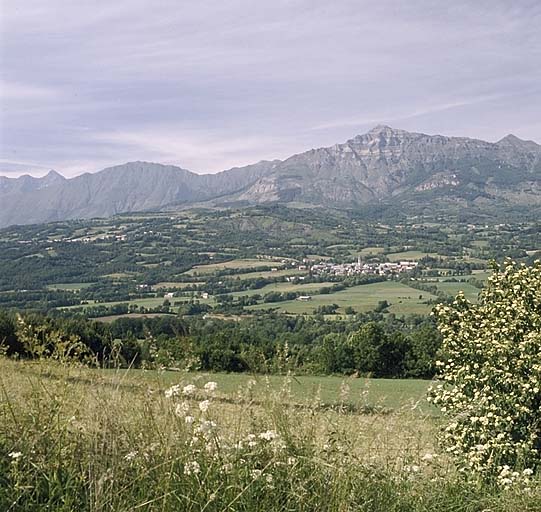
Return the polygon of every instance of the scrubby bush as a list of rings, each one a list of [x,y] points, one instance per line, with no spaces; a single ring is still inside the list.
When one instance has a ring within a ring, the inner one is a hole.
[[[443,358],[439,363],[441,380],[431,391],[431,399],[443,412],[448,420],[440,438],[448,453],[457,457],[462,468],[489,478],[496,478],[503,486],[526,481],[541,465],[541,262],[536,262],[531,268],[508,260],[501,266],[494,266],[494,270],[479,298],[478,304],[472,304],[460,293],[451,305],[441,305],[435,309],[443,338]]]

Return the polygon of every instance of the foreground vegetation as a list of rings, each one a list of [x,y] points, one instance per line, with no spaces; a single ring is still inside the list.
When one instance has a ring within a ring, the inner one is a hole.
[[[332,408],[322,406],[316,392],[301,404],[290,394],[291,379],[284,377],[281,386],[271,385],[265,392],[266,379],[246,380],[224,391],[222,382],[215,387],[204,374],[168,374],[94,370],[46,361],[15,361],[0,358],[0,509],[4,511],[126,511],[130,510],[155,511],[281,511],[291,510],[322,511],[355,510],[378,511],[535,511],[541,507],[541,489],[534,480],[529,489],[497,487],[455,471],[452,464],[435,446],[434,435],[439,419],[414,409],[408,397],[386,412],[352,410],[348,405],[357,398],[344,385]],[[379,398],[374,395],[370,405],[377,405]]]

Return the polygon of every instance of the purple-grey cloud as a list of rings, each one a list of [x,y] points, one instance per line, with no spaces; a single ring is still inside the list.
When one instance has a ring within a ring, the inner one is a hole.
[[[447,5],[427,0],[369,2],[348,0],[280,0],[253,2],[246,0],[215,1],[141,0],[96,1],[72,0],[4,0],[1,17],[0,148],[0,173],[25,166],[33,174],[52,167],[69,176],[137,158],[172,163],[201,172],[210,172],[263,159],[281,158],[306,149],[342,141],[381,122],[412,130],[497,140],[510,131],[521,137],[541,141],[541,32],[541,4],[536,1],[457,1]]]

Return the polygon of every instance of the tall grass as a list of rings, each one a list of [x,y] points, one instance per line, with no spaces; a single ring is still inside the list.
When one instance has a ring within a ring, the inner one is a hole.
[[[110,373],[47,362],[17,362],[0,358],[0,511],[350,511],[541,511],[541,492],[539,488],[502,490],[456,473],[450,463],[436,451],[433,440],[435,418],[425,418],[409,408],[385,414],[356,412],[347,407],[347,387],[338,401],[345,407],[323,408],[316,394],[309,405],[298,407],[292,402],[287,377],[281,390],[269,386],[266,397],[255,400],[251,383],[227,395],[195,379],[195,391],[186,380],[168,392],[153,383],[131,378],[129,372]]]

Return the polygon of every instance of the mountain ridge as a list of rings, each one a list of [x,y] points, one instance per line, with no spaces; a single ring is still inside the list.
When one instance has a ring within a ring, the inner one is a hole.
[[[383,201],[411,202],[420,201],[460,201],[467,205],[491,202],[512,205],[541,204],[541,145],[509,134],[497,142],[488,142],[478,139],[417,133],[379,125],[366,132],[336,145],[301,152],[283,160],[262,161],[244,167],[236,167],[213,174],[198,174],[180,167],[149,162],[137,161],[110,167],[95,173],[86,173],[69,179],[54,171],[39,179],[26,175],[17,178],[0,177],[0,226],[45,222],[78,218],[103,217],[125,212],[155,210],[198,203],[217,205],[303,202],[315,205],[353,208]]]

